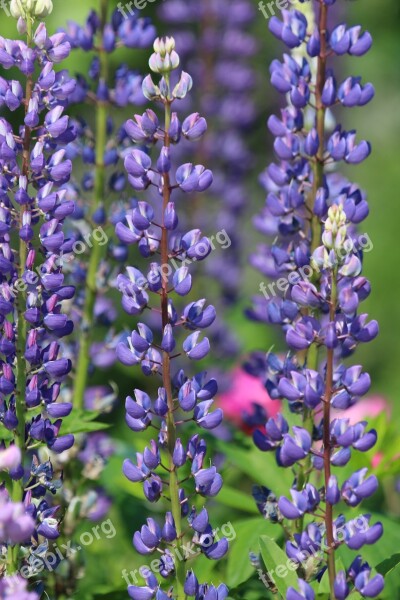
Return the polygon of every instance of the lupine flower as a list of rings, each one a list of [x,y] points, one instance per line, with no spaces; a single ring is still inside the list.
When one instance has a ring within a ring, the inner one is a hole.
[[[7,599],[9,598],[15,600],[39,600],[39,595],[35,592],[31,592],[27,590],[28,581],[19,575],[8,576],[4,577],[0,580],[0,593],[2,598]]]
[[[181,267],[173,274],[173,269],[166,269],[172,256],[179,262],[189,258],[205,259],[209,252],[209,241],[198,229],[182,234],[174,233],[178,224],[175,206],[171,200],[172,189],[178,186],[185,192],[202,191],[212,183],[212,174],[204,166],[188,164],[178,166],[173,180],[170,158],[178,141],[170,131],[173,126],[182,129],[175,112],[171,114],[174,92],[171,96],[170,75],[180,64],[173,37],[155,41],[150,64],[152,71],[163,75],[158,87],[149,74],[143,82],[144,93],[149,97],[149,89],[157,90],[154,97],[164,105],[166,125],[164,131],[156,115],[150,110],[128,123],[126,129],[133,142],[141,143],[150,136],[162,143],[158,160],[153,162],[147,150],[130,149],[126,151],[125,164],[131,185],[137,192],[151,186],[159,191],[159,204],[140,202],[125,218],[127,225],[117,224],[116,235],[129,244],[137,244],[141,255],[152,261],[148,273],[127,266],[127,276],[119,275],[118,287],[122,295],[122,305],[129,315],[139,315],[146,309],[161,310],[161,322],[155,327],[140,321],[127,339],[117,346],[119,360],[127,366],[140,365],[144,374],[159,377],[161,383],[156,400],[139,389],[126,399],[126,423],[135,432],[145,431],[150,425],[159,431],[158,438],[136,456],[136,464],[128,459],[124,461],[123,472],[130,481],[142,483],[145,496],[151,502],[158,502],[162,493],[170,498],[170,509],[161,525],[151,518],[134,536],[133,543],[140,554],[160,553],[160,577],[175,580],[172,594],[180,597],[185,592],[201,599],[208,586],[199,586],[191,574],[186,580],[186,560],[175,560],[170,548],[172,543],[182,555],[183,518],[187,516],[193,533],[192,544],[210,560],[219,560],[228,550],[228,540],[215,538],[206,510],[190,512],[185,487],[178,483],[180,469],[186,469],[191,489],[204,498],[217,496],[223,480],[214,466],[205,463],[207,447],[205,441],[196,434],[184,442],[182,424],[191,419],[201,428],[208,430],[218,426],[223,418],[221,409],[212,410],[213,399],[218,389],[216,382],[202,373],[190,378],[177,365],[175,374],[171,374],[175,359],[182,354],[194,362],[203,359],[210,350],[210,342],[200,331],[212,324],[215,317],[215,307],[206,307],[204,298],[180,309],[176,299],[187,295],[192,288],[188,267]],[[145,587],[129,586],[128,591],[132,599],[149,598],[167,598],[156,578],[151,574]],[[185,132],[198,125],[198,132],[188,135],[195,141],[206,128],[204,119],[198,115],[185,121]],[[206,594],[223,599],[226,595],[211,588]],[[167,481],[159,465],[168,464],[169,477]],[[142,236],[151,229],[151,247]],[[159,214],[157,227],[153,224],[154,214]],[[157,262],[156,253],[160,249],[161,263]],[[184,421],[179,421],[179,411],[184,412]],[[178,96],[182,99],[186,95],[181,91]],[[133,235],[127,234],[127,227]]]
[[[340,360],[352,356],[359,344],[371,341],[378,334],[378,324],[359,312],[359,304],[370,294],[370,285],[362,275],[362,251],[356,227],[369,213],[364,193],[355,185],[325,169],[341,161],[356,165],[366,159],[371,151],[368,141],[357,141],[356,131],[346,131],[339,125],[328,133],[327,109],[339,103],[348,108],[366,105],[374,96],[373,86],[352,76],[339,83],[331,67],[335,57],[348,53],[357,57],[365,54],[371,46],[371,36],[358,26],[349,28],[344,23],[332,29],[327,17],[335,0],[320,0],[315,26],[311,10],[282,10],[282,19],[275,17],[269,21],[269,28],[293,53],[284,55],[283,62],[274,59],[270,67],[271,83],[287,100],[288,106],[281,111],[281,118],[271,117],[267,124],[275,139],[274,148],[278,161],[268,167],[261,180],[267,192],[266,206],[255,222],[257,228],[273,240],[269,247],[262,246],[250,261],[265,276],[277,280],[277,290],[262,283],[260,290],[263,294],[248,313],[253,320],[281,325],[289,348],[287,356],[282,359],[273,355],[257,353],[248,363],[247,370],[261,378],[271,397],[287,400],[294,424],[290,430],[286,419],[278,415],[254,434],[254,441],[261,451],[275,451],[278,465],[294,469],[295,479],[288,498],[284,495],[276,501],[281,518],[270,519],[275,523],[288,522],[286,549],[288,556],[300,562],[310,540],[319,553],[314,566],[304,571],[305,579],[298,579],[298,589],[291,587],[286,592],[287,600],[312,599],[316,596],[310,583],[327,569],[331,598],[345,598],[356,589],[368,598],[378,595],[384,586],[382,576],[370,577],[370,567],[356,560],[350,568],[335,574],[334,550],[343,543],[355,550],[377,541],[384,532],[380,523],[369,525],[369,517],[362,516],[363,526],[357,521],[333,517],[334,507],[342,501],[351,506],[357,506],[376,491],[379,481],[363,467],[344,480],[332,470],[347,464],[353,452],[366,452],[375,446],[377,434],[367,423],[347,419],[346,412],[370,389],[370,378],[361,365],[345,366]],[[324,471],[324,485],[318,489],[314,484],[314,471]],[[320,551],[322,543],[330,548],[327,559]],[[304,514],[313,515],[312,521],[304,525]],[[289,524],[294,521],[301,526],[294,528]]]
[[[1,493],[1,539],[12,557],[6,572],[11,574],[31,561],[40,539],[45,559],[49,541],[59,536],[59,520],[55,517],[58,507],[53,507],[44,498],[48,491],[53,494],[61,487],[61,480],[55,478],[52,463],[48,461],[48,453],[60,454],[73,447],[74,437],[71,433],[63,434],[63,418],[69,415],[73,405],[59,400],[61,386],[71,369],[71,361],[61,354],[62,340],[72,332],[73,323],[64,312],[63,301],[73,299],[74,288],[65,284],[62,256],[71,252],[71,241],[65,231],[65,219],[75,209],[62,188],[69,180],[72,166],[64,147],[76,138],[74,126],[65,111],[67,96],[75,90],[76,83],[64,72],[56,72],[56,65],[69,55],[70,46],[64,34],[49,35],[44,23],[37,23],[36,18],[48,15],[53,8],[50,0],[17,1],[11,4],[12,13],[19,18],[18,29],[26,34],[26,41],[0,39],[0,62],[5,69],[13,67],[21,72],[25,81],[25,90],[14,81],[1,80],[3,103],[11,112],[24,105],[25,113],[19,129],[15,132],[5,116],[0,120],[1,167],[0,252],[1,287],[0,294],[1,315],[0,418],[3,426],[12,433],[13,440],[10,445],[2,441],[0,455],[1,470],[7,471],[12,481]],[[6,578],[1,589],[17,598],[36,598],[36,594],[28,592],[17,576],[13,582]],[[41,461],[38,457],[45,446],[47,458]],[[38,450],[31,456],[27,457],[31,450]]]
[[[2,492],[0,496],[1,513],[0,520],[0,541],[4,544],[11,544],[13,545],[28,542],[35,529],[35,521],[30,515],[26,513],[25,506],[21,503],[15,503],[10,500],[6,492]]]
[[[313,590],[309,584],[305,581],[299,578],[298,583],[299,592],[291,587],[288,588],[286,596],[287,600],[314,600],[315,594]]]

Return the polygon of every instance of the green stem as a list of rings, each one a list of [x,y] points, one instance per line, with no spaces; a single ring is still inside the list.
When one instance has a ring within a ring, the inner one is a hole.
[[[90,350],[94,321],[94,310],[97,294],[97,281],[99,268],[104,252],[104,245],[93,239],[86,280],[85,298],[82,319],[82,325],[74,388],[74,404],[77,409],[82,409],[84,405],[84,396],[87,385],[90,363]],[[95,151],[96,159],[94,183],[94,196],[91,208],[91,217],[102,204],[105,196],[106,173],[105,172],[104,157],[107,141],[107,103],[97,99],[96,108],[96,142]],[[101,25],[99,35],[100,75],[100,80],[106,83],[108,76],[108,56],[102,45],[104,28],[107,20],[108,8],[108,0],[101,0],[100,10],[101,18]]]
[[[326,378],[326,385],[324,397],[324,412],[323,435],[324,457],[324,476],[325,490],[327,490],[329,480],[331,476],[331,452],[330,421],[330,414],[333,384],[334,358],[334,353],[333,349],[327,349],[327,355]],[[329,581],[332,600],[335,598],[334,590],[335,572],[335,559],[334,555],[335,549],[335,543],[333,531],[333,506],[326,500],[325,521],[326,532],[328,551],[327,549]],[[332,270],[331,287],[330,312],[330,322],[334,321],[337,303],[337,269]]]
[[[17,318],[16,357],[16,368],[17,372],[16,383],[16,414],[18,421],[14,442],[21,450],[21,463],[24,463],[25,448],[26,404],[25,398],[26,394],[27,374],[28,365],[25,359],[25,355],[27,332],[27,325],[24,315],[26,308],[26,292],[19,291],[16,300]],[[29,169],[31,138],[32,133],[30,128],[26,126],[23,141],[22,165],[21,172],[24,177],[29,178]],[[19,544],[8,547],[8,570],[11,574],[18,571]],[[19,253],[18,276],[21,281],[25,271],[27,255],[27,247],[26,242],[19,238]],[[11,491],[11,499],[15,502],[22,502],[24,488],[22,480],[12,482]],[[25,114],[27,114],[33,90],[33,78],[31,74],[26,79],[25,102]],[[29,47],[32,42],[32,21],[28,16],[27,21],[27,43]],[[26,205],[21,205],[19,213],[19,222],[22,227],[23,214],[26,209]]]
[[[163,385],[166,391],[168,407],[167,424],[167,433],[168,441],[167,446],[169,469],[169,486],[171,505],[171,510],[175,523],[177,538],[176,583],[176,600],[185,600],[186,596],[184,591],[185,571],[184,554],[182,550],[182,541],[183,533],[177,468],[173,461],[173,454],[177,437],[174,413],[175,408],[171,384],[170,361],[170,354],[163,350],[163,367],[162,371]],[[167,265],[169,261],[168,238],[168,232],[164,222],[165,209],[170,200],[171,194],[169,173],[163,173],[163,198],[162,221],[161,250],[161,266]],[[161,302],[162,324],[163,329],[169,323],[168,304],[168,270],[162,268],[162,279]],[[164,144],[166,148],[170,146],[169,130],[171,119],[171,103],[166,99],[165,104],[165,133]],[[169,86],[169,78],[166,74],[167,85]]]

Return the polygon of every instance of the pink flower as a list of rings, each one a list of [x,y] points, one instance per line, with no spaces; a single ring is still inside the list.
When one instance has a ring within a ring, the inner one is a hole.
[[[259,379],[248,374],[240,368],[236,368],[232,373],[232,384],[229,390],[220,395],[217,399],[218,406],[223,409],[225,418],[246,431],[251,431],[253,428],[246,421],[246,416],[250,416],[254,415],[257,405],[263,408],[268,417],[274,417],[281,410],[281,402],[270,398],[266,390]]]
[[[384,457],[384,454],[381,452],[377,452],[373,457],[371,463],[373,469],[377,468],[382,461]]]
[[[391,412],[389,403],[382,396],[374,396],[360,401],[350,408],[346,410],[336,412],[334,416],[337,418],[346,418],[350,420],[350,424],[355,424],[363,420],[367,420],[369,418],[378,416],[381,412],[385,412],[390,417]]]

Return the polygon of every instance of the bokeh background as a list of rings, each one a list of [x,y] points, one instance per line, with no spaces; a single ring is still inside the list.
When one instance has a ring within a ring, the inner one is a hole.
[[[376,90],[375,100],[365,108],[342,113],[345,129],[357,129],[361,137],[372,141],[373,153],[369,160],[349,172],[349,176],[367,190],[371,209],[369,218],[363,224],[373,243],[373,250],[365,256],[365,273],[372,283],[373,292],[365,305],[365,311],[379,321],[381,329],[378,339],[359,351],[358,359],[370,373],[373,381],[372,396],[385,398],[387,404],[375,422],[383,435],[382,450],[393,455],[400,448],[400,243],[400,4],[397,0],[340,0],[344,19],[352,24],[359,23],[371,32],[374,39],[373,51],[361,59],[344,59],[343,74],[361,73],[364,81],[372,81]],[[140,564],[131,545],[131,536],[150,509],[141,502],[141,490],[128,482],[121,475],[121,457],[134,453],[135,443],[132,432],[124,425],[122,400],[137,383],[128,372],[115,367],[113,371],[95,374],[93,383],[117,382],[120,388],[121,405],[108,420],[117,451],[101,478],[113,502],[110,515],[117,533],[113,539],[97,541],[86,549],[86,571],[74,600],[90,598],[116,600],[127,597],[121,573],[123,569],[132,570]],[[268,66],[271,59],[282,52],[282,46],[269,34],[265,18],[259,11],[252,30],[259,41],[259,50],[253,61],[258,74],[258,84],[255,96],[259,114],[256,126],[248,134],[248,142],[255,154],[255,160],[248,172],[248,198],[247,215],[242,224],[248,234],[243,260],[245,275],[240,301],[227,310],[225,317],[235,330],[241,342],[243,361],[249,351],[282,344],[276,332],[258,324],[252,324],[244,317],[244,311],[259,288],[260,278],[247,264],[247,257],[255,247],[257,238],[251,231],[251,217],[264,203],[264,193],[257,181],[259,174],[271,159],[271,139],[265,126],[268,114],[277,108],[278,96],[269,84]],[[225,476],[228,492],[222,493],[222,506],[214,508],[222,523],[228,511],[239,537],[245,538],[245,543],[234,542],[231,555],[222,572],[212,573],[214,580],[223,579],[227,572],[230,581],[237,585],[234,598],[252,600],[268,597],[265,589],[253,575],[244,590],[242,584],[252,573],[247,554],[263,527],[269,528],[257,513],[250,491],[252,483],[268,483],[269,469],[274,470],[269,457],[249,450],[243,434],[235,433],[238,447],[246,449],[248,455],[232,452],[225,463]],[[400,528],[398,524],[400,513],[399,495],[396,490],[397,468],[383,469],[380,474],[382,483],[380,494],[372,509],[387,521],[387,535],[372,552],[373,565],[400,550]],[[96,0],[54,0],[54,12],[48,20],[48,28],[53,32],[68,20],[83,23],[90,8],[95,7]],[[389,574],[387,598],[400,599],[400,573],[397,567]],[[117,58],[137,66],[145,71],[148,52],[132,51]],[[158,25],[160,34],[169,34],[168,28],[158,19],[157,11],[163,0],[157,0],[142,10],[143,16],[151,16]],[[84,72],[88,64],[88,57],[75,52],[67,64],[73,73]],[[0,33],[7,38],[15,35],[15,22],[0,10]],[[198,568],[208,578],[210,567],[205,560]],[[222,442],[216,449],[227,452]]]

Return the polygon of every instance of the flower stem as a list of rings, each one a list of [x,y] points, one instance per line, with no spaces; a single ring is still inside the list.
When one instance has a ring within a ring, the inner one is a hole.
[[[169,469],[169,486],[171,505],[171,511],[174,519],[177,536],[177,558],[175,563],[176,577],[176,600],[185,600],[186,596],[184,592],[185,572],[185,565],[183,561],[182,544],[182,524],[177,467],[173,464],[173,456],[176,440],[176,425],[174,417],[174,402],[171,384],[170,357],[169,352],[163,351],[163,362],[162,369],[163,385],[166,392],[168,408],[167,421],[167,445]],[[168,306],[168,270],[163,268],[169,261],[168,236],[168,230],[165,226],[165,211],[171,195],[170,180],[168,173],[163,173],[162,189],[163,193],[162,224],[161,247],[162,284],[161,297],[162,329],[169,323]],[[164,144],[166,148],[170,146],[169,130],[171,119],[171,103],[166,99],[165,104],[165,131]],[[166,76],[168,86],[170,77]]]
[[[324,398],[323,440],[324,452],[324,470],[325,490],[327,490],[330,477],[331,477],[331,450],[330,427],[330,411],[332,395],[334,362],[334,353],[333,349],[328,349],[327,354],[326,377],[326,384]],[[325,522],[327,542],[328,568],[331,597],[335,598],[334,592],[335,570],[335,560],[334,556],[335,548],[335,543],[333,533],[333,506],[326,500]],[[334,321],[336,311],[337,299],[337,269],[332,270],[331,289],[331,295],[330,318],[331,322]]]
[[[90,255],[86,281],[85,297],[82,322],[82,327],[74,390],[74,402],[77,409],[84,409],[84,396],[87,385],[90,363],[90,349],[94,320],[94,309],[97,293],[97,277],[103,253],[103,246],[93,238],[93,247]],[[104,201],[106,176],[105,171],[104,156],[107,140],[107,103],[97,98],[96,107],[96,145],[95,152],[96,160],[94,180],[94,196],[91,208],[91,218]],[[103,33],[107,21],[108,7],[108,0],[100,0],[100,14],[101,24],[99,34],[100,80],[106,83],[108,76],[108,58],[107,53],[103,47]]]
[[[314,203],[319,188],[323,185],[324,173],[325,132],[325,122],[326,110],[322,100],[322,96],[326,78],[327,56],[327,45],[326,38],[328,11],[328,5],[321,3],[319,19],[319,32],[321,44],[320,54],[318,58],[315,97],[315,101],[317,109],[316,121],[316,125],[319,141],[319,148],[317,153],[314,168],[313,193]],[[311,228],[312,226],[312,234],[311,253],[319,246],[321,237],[321,223],[318,215],[313,214]]]
[[[317,130],[319,141],[319,147],[316,157],[314,172],[313,192],[315,198],[319,188],[323,186],[324,172],[325,132],[325,124],[326,110],[322,101],[322,96],[326,78],[327,56],[327,31],[328,5],[321,3],[319,18],[319,33],[321,45],[318,61],[316,86]],[[330,413],[333,383],[334,353],[333,349],[328,349],[327,353],[326,376],[326,383],[324,399],[323,441],[324,449],[324,468],[325,490],[327,489],[331,473]],[[334,555],[335,547],[333,532],[333,506],[326,501],[325,523],[328,551],[328,565],[329,581],[331,597],[335,598],[334,590],[335,572],[335,559]],[[311,251],[313,251],[320,245],[321,231],[321,224],[318,216],[313,214],[312,223],[313,238]],[[332,271],[330,320],[334,321],[337,301],[336,270]]]

